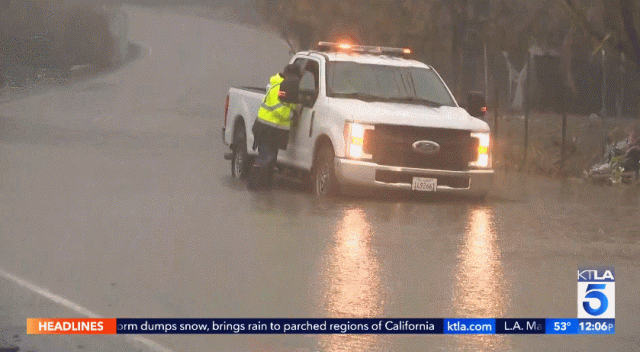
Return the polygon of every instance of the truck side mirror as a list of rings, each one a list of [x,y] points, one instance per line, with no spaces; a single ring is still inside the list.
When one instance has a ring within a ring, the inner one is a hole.
[[[487,109],[485,97],[481,92],[477,92],[471,91],[468,95],[468,106],[467,110],[470,115],[479,118],[483,118],[485,115]]]

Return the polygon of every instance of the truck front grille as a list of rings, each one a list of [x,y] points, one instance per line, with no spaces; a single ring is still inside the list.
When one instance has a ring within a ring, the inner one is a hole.
[[[457,171],[468,170],[468,163],[477,159],[478,139],[470,137],[470,131],[465,130],[389,125],[376,125],[374,130],[367,130],[365,134],[363,151],[372,155],[374,162],[380,165]],[[436,142],[441,146],[439,152],[432,154],[422,154],[413,149],[414,142],[422,140]]]

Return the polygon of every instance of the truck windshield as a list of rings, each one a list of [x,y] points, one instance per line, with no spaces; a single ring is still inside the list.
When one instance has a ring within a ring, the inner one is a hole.
[[[334,61],[327,64],[327,95],[333,97],[353,98],[369,101],[385,101],[434,106],[457,106],[443,82],[433,70],[417,67],[404,67],[383,65],[363,64],[351,62],[338,62]]]

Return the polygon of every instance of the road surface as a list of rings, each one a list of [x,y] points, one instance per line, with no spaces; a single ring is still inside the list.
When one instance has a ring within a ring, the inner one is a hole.
[[[247,192],[243,183],[231,178],[220,137],[224,99],[230,85],[263,85],[289,58],[287,45],[269,33],[205,19],[130,8],[130,39],[142,47],[140,58],[111,74],[72,86],[0,105],[0,339],[23,338],[36,350],[311,351],[442,351],[640,350],[639,265],[640,223],[638,193],[511,174],[499,175],[490,199],[483,205],[459,199],[409,197],[401,194],[317,200],[294,184],[281,181],[273,192],[254,194]],[[617,333],[613,336],[491,336],[303,335],[147,336],[147,340],[110,336],[81,338],[19,335],[27,317],[209,317],[214,318],[399,317],[576,317],[576,268],[585,265],[611,265],[617,270]]]

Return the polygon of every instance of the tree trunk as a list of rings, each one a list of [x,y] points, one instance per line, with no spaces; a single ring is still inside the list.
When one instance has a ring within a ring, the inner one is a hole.
[[[628,39],[630,41],[635,54],[635,58],[631,58],[634,62],[639,63],[640,57],[640,43],[638,37],[638,33],[635,25],[633,16],[634,12],[633,11],[634,9],[633,0],[620,0],[620,7],[621,15],[623,22],[624,29]]]

